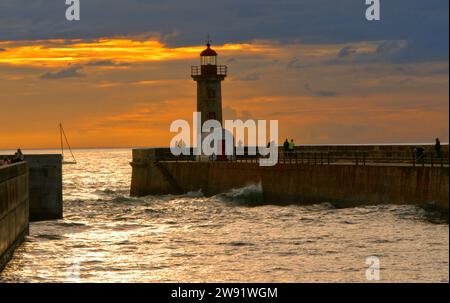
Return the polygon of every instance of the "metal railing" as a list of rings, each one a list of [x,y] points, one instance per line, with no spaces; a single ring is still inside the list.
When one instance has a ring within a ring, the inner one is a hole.
[[[414,166],[449,167],[449,153],[442,153],[440,158],[433,154],[424,154],[419,157],[414,152],[397,156],[386,157],[373,155],[367,152],[356,152],[352,153],[346,152],[295,152],[279,152],[278,164],[313,165],[355,165],[359,166],[374,165],[393,165]],[[156,156],[155,161],[180,162],[204,162],[206,161],[215,162],[259,163],[259,159],[265,158],[259,155],[253,155],[249,154],[228,156],[224,157],[198,156],[192,155],[192,148],[191,155],[183,155],[175,156],[171,154],[170,150],[161,150]]]
[[[433,154],[425,154],[419,157],[414,153],[388,157],[374,156],[367,152],[356,152],[352,153],[332,152],[284,152],[279,155],[279,159],[278,163],[283,164],[294,164],[317,165],[334,165],[345,164],[360,165],[364,166],[369,165],[397,165],[414,166],[448,167],[449,163],[449,157],[448,153],[442,153],[440,158]]]
[[[215,72],[212,74],[220,76],[226,76],[227,74],[227,66],[221,65],[217,65],[216,68],[210,68],[214,66],[203,66],[206,72],[206,73],[202,72],[202,66],[191,66],[191,76],[200,76],[204,74],[207,74],[212,71]]]
[[[227,74],[227,66],[222,65],[218,65],[217,68],[217,75],[224,76],[228,75]]]
[[[201,66],[191,66],[191,76],[200,76],[201,74]]]

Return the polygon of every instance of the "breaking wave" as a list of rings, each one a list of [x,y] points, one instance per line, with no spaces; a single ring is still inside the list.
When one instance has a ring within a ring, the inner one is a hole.
[[[244,187],[230,190],[230,191],[216,195],[213,197],[226,202],[230,202],[242,205],[253,206],[264,205],[263,193],[261,184],[254,184]]]

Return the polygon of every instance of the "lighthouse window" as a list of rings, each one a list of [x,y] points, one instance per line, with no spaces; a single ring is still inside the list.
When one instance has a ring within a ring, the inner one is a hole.
[[[208,98],[211,99],[215,99],[216,97],[216,93],[214,89],[208,89],[207,92]]]
[[[216,56],[202,56],[201,59],[201,64],[204,65],[217,65],[217,60]]]

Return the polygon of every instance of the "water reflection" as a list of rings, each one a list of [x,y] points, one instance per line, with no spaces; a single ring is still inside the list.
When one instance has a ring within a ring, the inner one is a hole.
[[[0,277],[0,281],[35,282],[228,282],[236,281],[263,282],[365,281],[366,257],[375,255],[380,257],[383,270],[382,276],[385,281],[448,281],[448,222],[433,210],[410,206],[374,206],[343,208],[339,209],[330,204],[302,206],[284,206],[260,205],[258,185],[207,198],[197,192],[182,196],[152,196],[141,198],[128,197],[131,169],[128,163],[131,156],[130,150],[88,150],[76,152],[80,165],[64,167],[65,216],[64,220],[32,223],[30,236]]]

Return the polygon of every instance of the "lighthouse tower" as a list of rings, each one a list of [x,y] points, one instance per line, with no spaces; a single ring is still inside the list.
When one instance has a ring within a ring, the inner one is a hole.
[[[191,73],[192,78],[197,82],[197,112],[201,112],[201,125],[208,120],[216,120],[223,124],[222,109],[222,104],[221,83],[225,78],[227,74],[227,67],[222,65],[217,65],[217,53],[211,47],[210,41],[208,39],[207,47],[200,55],[200,66],[192,66]]]

